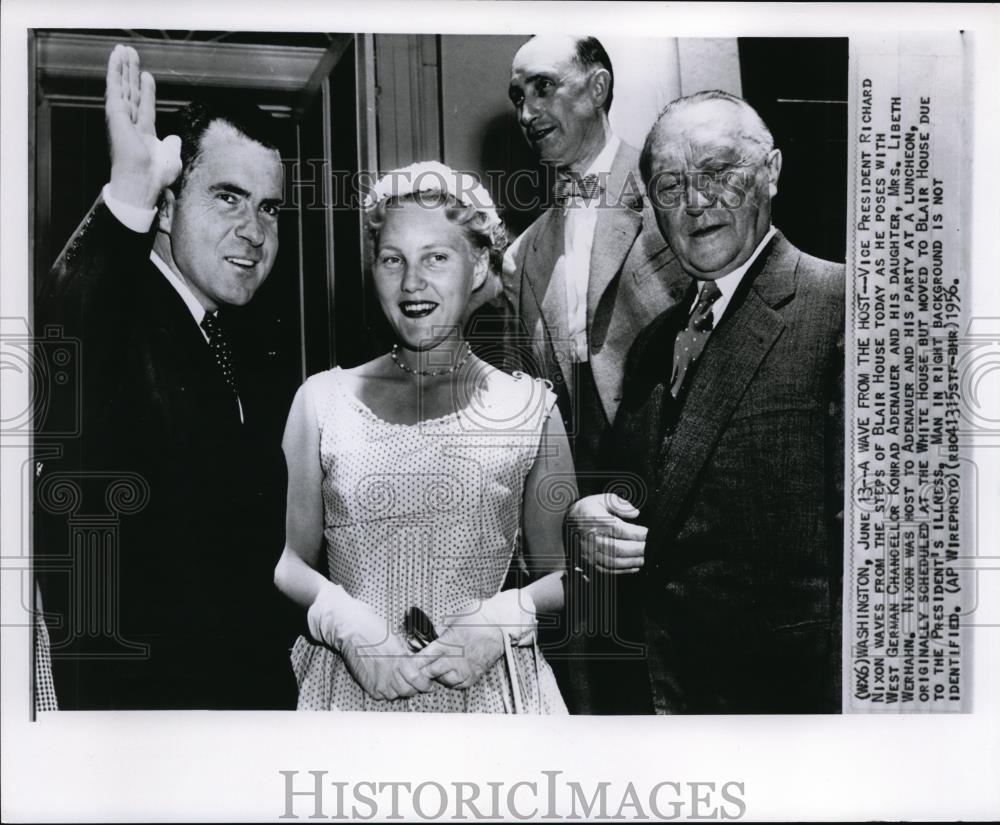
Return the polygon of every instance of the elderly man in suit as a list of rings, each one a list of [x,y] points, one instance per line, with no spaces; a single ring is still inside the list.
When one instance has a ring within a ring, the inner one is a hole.
[[[638,332],[670,304],[673,283],[683,277],[644,197],[638,167],[639,152],[621,141],[612,131],[608,119],[614,91],[613,67],[605,49],[595,37],[535,36],[519,49],[512,62],[508,93],[525,138],[555,178],[554,203],[514,242],[504,261],[504,291],[514,310],[513,338],[520,344],[522,370],[551,379],[571,442],[579,489],[584,493],[602,492],[608,479],[601,475],[596,462],[620,404],[624,359]],[[586,584],[579,580],[567,596],[567,627],[553,631],[548,651],[571,711],[583,713],[628,702],[613,680],[621,671],[636,665],[639,648],[607,626],[607,618],[617,614],[619,582],[598,575]]]
[[[639,335],[627,359],[624,398],[616,420],[606,469],[639,474],[652,492],[642,503],[595,495],[577,502],[568,518],[594,568],[634,580],[646,650],[648,703],[636,712],[687,713],[825,712],[838,710],[839,595],[842,537],[844,267],[803,254],[771,225],[771,200],[776,195],[782,157],[763,121],[745,101],[723,92],[705,92],[678,99],[665,108],[646,140],[640,164],[657,221],[689,278],[679,301]]]
[[[181,137],[156,138],[154,78],[140,69],[136,50],[118,45],[108,61],[106,113],[112,158],[110,182],[51,270],[38,299],[38,321],[80,341],[82,386],[79,436],[61,440],[62,455],[45,461],[38,478],[36,557],[50,629],[56,693],[62,709],[262,708],[292,706],[294,694],[270,572],[282,541],[284,467],[279,450],[281,422],[268,422],[259,402],[264,391],[250,380],[222,317],[226,308],[247,304],[271,271],[278,248],[278,213],[283,191],[282,166],[266,115],[255,107],[188,107]],[[114,530],[94,545],[68,538],[65,503],[72,488],[79,512],[100,513],[98,495],[116,514]]]

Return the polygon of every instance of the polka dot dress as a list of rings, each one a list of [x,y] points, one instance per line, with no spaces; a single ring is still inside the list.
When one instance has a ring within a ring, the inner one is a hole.
[[[350,391],[339,367],[308,379],[307,395],[315,406],[319,429],[325,523],[324,533],[331,579],[400,630],[406,610],[417,605],[437,624],[500,591],[518,539],[524,483],[537,452],[542,428],[556,400],[544,381],[492,371],[484,390],[461,412],[412,425],[384,422]],[[551,669],[536,647],[514,647],[512,659],[501,657],[471,689],[459,690],[436,684],[430,692],[394,701],[372,699],[364,692],[335,651],[300,636],[292,650],[292,661],[299,688],[298,709],[504,713],[514,708],[512,679],[516,679],[525,712],[566,713]]]
[[[58,710],[58,703],[54,685],[51,667],[50,648],[50,640],[46,625],[39,610],[35,615],[35,712],[52,711]]]

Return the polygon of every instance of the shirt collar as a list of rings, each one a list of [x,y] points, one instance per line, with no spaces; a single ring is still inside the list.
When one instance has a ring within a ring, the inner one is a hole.
[[[200,326],[207,312],[184,281],[178,277],[155,251],[150,251],[150,260],[160,271],[182,299],[196,322]]]
[[[611,133],[603,148],[581,177],[585,177],[596,174],[602,186],[607,186],[611,168],[621,143],[620,139]],[[565,214],[569,214],[569,210],[575,206],[581,205],[586,208],[578,214],[591,214],[593,205],[598,203],[599,199],[584,200],[577,195],[566,200],[562,207]]]
[[[585,172],[583,176],[594,174],[600,176],[609,174],[616,155],[621,143],[620,139],[612,133],[606,143],[604,147]]]
[[[714,280],[715,285],[719,288],[721,295],[714,303],[718,310],[717,317],[721,318],[724,311],[746,273],[776,233],[776,228],[772,224],[765,235],[749,258],[740,266],[731,272]],[[699,297],[707,281],[700,281],[698,293]]]

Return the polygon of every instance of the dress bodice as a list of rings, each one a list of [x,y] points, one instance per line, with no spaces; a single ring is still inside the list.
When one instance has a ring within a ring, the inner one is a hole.
[[[492,370],[468,405],[456,413],[412,424],[391,423],[378,416],[353,393],[342,370],[338,367],[310,378],[307,386],[319,426],[326,555],[330,579],[385,618],[393,629],[400,630],[406,610],[417,605],[438,625],[499,592],[518,542],[525,481],[538,452],[542,429],[556,399],[545,381]],[[450,709],[425,706],[430,697],[464,693],[444,689],[404,701],[428,709]],[[484,677],[483,688],[496,681]]]

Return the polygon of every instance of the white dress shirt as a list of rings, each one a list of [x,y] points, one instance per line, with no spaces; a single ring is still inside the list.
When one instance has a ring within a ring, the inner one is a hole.
[[[156,208],[144,209],[125,203],[111,195],[110,184],[106,184],[102,191],[102,197],[111,214],[125,227],[141,234],[148,232],[157,213]],[[208,344],[209,336],[201,325],[207,312],[184,281],[173,272],[168,265],[155,251],[150,250],[150,260],[161,273],[178,294],[191,314],[203,338]],[[241,423],[245,420],[241,402],[237,394]]]
[[[712,306],[713,327],[718,325],[743,277],[774,235],[776,231],[772,224],[763,238],[746,262],[736,269],[714,281],[721,293]],[[707,281],[699,281],[698,293],[691,307],[689,314],[693,312]]]
[[[567,200],[563,207],[564,217],[564,244],[563,253],[556,262],[554,275],[562,275],[566,290],[567,324],[566,334],[573,343],[573,351],[578,362],[587,362],[589,358],[587,336],[587,302],[591,257],[598,214],[598,207],[603,199],[597,198],[588,201],[576,196]],[[617,136],[611,135],[604,147],[582,176],[597,174],[605,184],[621,142]]]

